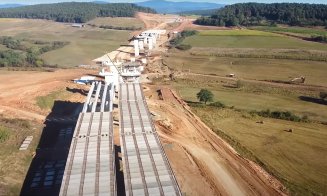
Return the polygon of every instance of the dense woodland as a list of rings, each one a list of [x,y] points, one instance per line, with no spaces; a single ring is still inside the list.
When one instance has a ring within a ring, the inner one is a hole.
[[[107,4],[85,3],[70,2],[68,3],[44,4],[35,5],[13,8],[0,9],[0,18],[19,18],[42,19],[53,20],[59,22],[65,22],[84,23],[97,17],[134,17],[135,12],[139,11],[144,12],[154,13],[155,11],[149,8],[141,7],[134,4],[126,3],[113,3]]]
[[[202,17],[196,20],[196,23],[201,25],[222,26],[236,26],[241,25],[245,26],[258,25],[264,25],[285,24],[295,26],[327,26],[327,5],[317,4],[282,3],[265,4],[261,3],[244,3],[242,4],[236,4],[227,6],[221,9],[217,10],[217,12],[209,17]]]

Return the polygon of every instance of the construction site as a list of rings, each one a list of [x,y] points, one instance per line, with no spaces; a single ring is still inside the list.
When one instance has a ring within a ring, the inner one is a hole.
[[[181,195],[181,192],[160,141],[145,99],[140,79],[146,59],[144,57],[139,63],[140,51],[144,52],[144,45],[150,52],[156,46],[157,40],[160,40],[160,36],[165,34],[166,30],[149,30],[142,33],[132,40],[134,48],[134,55],[130,57],[130,62],[118,62],[117,56],[112,59],[109,54],[106,55],[107,59],[101,61],[101,65],[105,68],[98,74],[104,77],[104,81],[97,81],[92,83],[83,108],[76,125],[63,176],[63,181],[60,190],[60,195],[117,195],[116,174],[116,167],[122,167],[124,175],[125,195]],[[119,117],[119,133],[122,163],[120,166],[115,165],[113,120],[112,113],[114,109],[118,109]],[[116,101],[116,93],[119,98],[117,103],[118,108],[113,108]]]
[[[84,69],[80,72],[70,71],[52,74],[55,80],[40,76],[43,86],[39,87],[37,93],[45,93],[40,89],[46,89],[50,85],[66,86],[69,80],[69,90],[75,92],[73,105],[57,101],[50,114],[37,112],[27,104],[21,107],[0,106],[0,110],[8,111],[13,117],[19,113],[27,118],[46,122],[41,140],[25,180],[21,195],[138,195],[279,195],[287,195],[286,189],[282,183],[256,163],[241,156],[224,140],[212,131],[191,109],[178,93],[170,88],[150,82],[161,74],[170,75],[184,74],[171,72],[165,67],[158,68],[167,49],[166,44],[175,34],[192,25],[191,21],[182,18],[179,26],[173,27],[168,26],[177,18],[169,15],[160,15],[154,20],[152,15],[139,13],[145,24],[146,30],[134,33],[128,44],[92,60],[99,69],[93,70]],[[305,77],[293,78],[289,83],[304,83]],[[18,96],[11,104],[21,106],[23,96]],[[235,74],[229,74],[225,79],[234,82]],[[62,115],[55,112],[56,107],[65,108]],[[33,138],[26,138],[23,148],[30,142]],[[9,90],[5,95],[15,97]],[[31,82],[20,88],[35,84]],[[32,88],[24,94],[32,93]]]

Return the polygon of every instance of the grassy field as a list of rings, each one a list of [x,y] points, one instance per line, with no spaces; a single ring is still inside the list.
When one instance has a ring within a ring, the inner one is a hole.
[[[235,108],[249,111],[254,110],[259,111],[268,109],[282,111],[290,111],[300,116],[304,116],[306,115],[312,120],[325,121],[327,118],[327,114],[326,105],[319,104],[311,102],[303,101],[298,97],[302,96],[313,97],[318,97],[319,91],[315,92],[308,92],[305,90],[301,90],[295,91],[291,89],[282,88],[261,84],[257,84],[242,82],[242,88],[236,88],[226,87],[229,85],[233,85],[225,82],[218,78],[203,76],[191,76],[187,79],[180,79],[175,82],[174,85],[185,100],[192,101],[197,101],[195,94],[202,88],[210,89],[215,96],[216,101],[220,101],[224,103],[228,106],[234,106]]]
[[[178,52],[176,51],[171,53],[166,57],[164,59],[164,63],[176,70],[189,70],[192,72],[206,74],[214,74],[222,76],[233,73],[239,78],[259,80],[279,80],[288,81],[292,78],[302,76],[302,75],[306,76],[306,83],[309,84],[326,86],[327,82],[327,62],[291,60],[275,59],[253,58],[214,57],[216,56],[197,56],[191,55],[187,52]]]
[[[173,49],[164,57],[163,63],[177,72],[190,72],[195,74],[177,76],[174,82],[167,82],[174,87],[184,100],[191,102],[198,102],[196,95],[203,87],[213,92],[215,101],[219,101],[229,107],[222,109],[211,107],[201,107],[191,106],[194,112],[219,135],[232,145],[240,154],[258,163],[283,182],[292,195],[327,195],[327,160],[325,155],[327,151],[327,126],[319,123],[327,119],[326,105],[313,101],[306,101],[303,97],[319,100],[319,92],[327,89],[327,66],[326,57],[327,45],[279,35],[269,32],[246,30],[229,30],[227,31],[202,31],[197,35],[186,38],[183,44],[189,44],[193,46],[191,50],[184,52]],[[289,111],[300,117],[307,116],[311,122],[294,122],[260,117],[250,112],[266,110],[275,111]],[[290,86],[282,84],[262,82],[258,80],[269,80],[290,81],[291,79],[302,75],[306,77],[305,83],[309,86]],[[236,79],[230,79],[221,77],[234,72]],[[292,134],[284,130],[293,129]],[[255,123],[261,120],[265,123]],[[317,85],[322,87],[310,86]],[[236,85],[239,80],[239,86]]]
[[[89,64],[94,59],[102,55],[107,51],[111,51],[117,48],[122,44],[126,44],[126,41],[129,36],[129,31],[106,30],[98,28],[94,28],[87,26],[84,28],[73,28],[70,24],[58,23],[50,21],[42,20],[16,19],[0,19],[0,30],[2,36],[12,36],[18,38],[24,38],[36,40],[51,41],[68,41],[70,44],[60,49],[43,54],[42,57],[48,64],[57,65],[64,67],[68,67],[77,66],[81,64]]]
[[[251,29],[268,32],[287,33],[305,37],[311,37],[312,35],[316,35],[327,36],[327,30],[323,29],[317,29],[302,27],[271,27],[263,26],[260,26],[256,27],[251,27]]]
[[[24,120],[16,119],[7,119],[0,115],[0,132],[7,131],[7,136],[5,140],[0,140],[0,146],[1,144],[0,153],[0,195],[19,195],[26,173],[30,164],[32,160],[32,155],[35,150],[38,143],[42,126],[38,124],[32,122],[28,122]],[[30,136],[34,136],[32,143],[26,151],[20,151],[18,150],[22,142],[26,136]]]
[[[299,100],[298,97],[303,90],[296,91],[263,85],[243,83],[241,88],[235,88],[225,87],[229,84],[224,80],[213,77],[190,76],[189,79],[178,79],[172,84],[177,91],[186,101],[197,102],[196,95],[203,87],[213,92],[214,96],[214,101],[219,101],[223,103],[228,107],[233,107],[234,109],[227,108],[223,109],[211,107],[192,107],[193,111],[210,127],[219,135],[228,142],[242,155],[258,163],[271,173],[280,179],[293,195],[314,195],[318,194],[323,195],[327,193],[326,185],[327,169],[327,160],[324,158],[327,151],[327,126],[315,123],[300,123],[261,117],[249,114],[251,110],[259,110],[268,109],[282,111],[290,111],[301,117],[305,115],[312,119],[319,120],[323,120],[327,119],[326,106]],[[294,130],[292,133],[286,132],[290,129]],[[264,124],[256,123],[263,120]]]
[[[244,156],[257,162],[267,170],[279,178],[288,188],[293,195],[325,195],[327,192],[326,184],[327,174],[327,161],[326,157],[327,145],[327,139],[326,126],[322,125],[307,123],[296,123],[282,120],[266,119],[258,117],[243,117],[248,115],[228,109],[219,109],[207,107],[208,108],[192,108],[199,117],[222,137],[229,141],[237,151]],[[264,120],[264,124],[259,124],[255,122]],[[294,129],[292,133],[286,132],[290,128]]]
[[[327,51],[327,45],[325,44],[310,42],[294,38],[290,38],[285,36],[281,36],[268,32],[249,30],[209,30],[207,31],[202,31],[197,35],[186,38],[183,43],[192,45],[194,47],[233,48],[254,48],[285,49],[292,49],[315,50],[320,50]]]
[[[144,28],[144,23],[138,19],[134,18],[125,17],[121,18],[104,17],[102,18],[97,18],[88,22],[87,24],[90,24],[98,26],[104,25],[118,27],[131,27],[140,28]]]
[[[54,107],[54,102],[57,100],[62,100],[69,99],[70,96],[72,96],[72,94],[65,90],[61,89],[60,90],[54,91],[49,94],[44,96],[40,96],[36,98],[36,105],[40,108],[44,110],[49,110]]]
[[[9,49],[5,46],[1,44],[0,45],[0,51],[4,51]]]
[[[253,30],[243,29],[241,30],[214,30],[200,31],[198,35],[203,36],[260,36],[277,37],[281,37],[280,35],[268,32]]]

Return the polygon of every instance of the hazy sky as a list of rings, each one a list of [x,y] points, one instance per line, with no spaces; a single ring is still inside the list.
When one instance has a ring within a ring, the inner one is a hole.
[[[222,4],[229,4],[245,2],[258,2],[263,3],[282,2],[288,2],[307,3],[314,3],[327,4],[327,0],[203,0],[202,2],[210,2]],[[0,4],[14,3],[27,4],[47,3],[61,2],[65,2],[77,1],[81,2],[86,1],[94,1],[92,0],[0,0]],[[103,1],[116,2],[134,2],[147,1],[145,0],[105,0]],[[195,1],[200,2],[202,1],[200,0],[170,0],[173,1]]]

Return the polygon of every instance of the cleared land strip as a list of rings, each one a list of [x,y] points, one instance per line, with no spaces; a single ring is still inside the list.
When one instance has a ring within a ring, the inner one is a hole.
[[[154,127],[143,94],[141,84],[130,83],[132,84],[120,84],[120,115],[121,119],[120,134],[122,152],[123,156],[124,175],[126,191],[126,195],[182,195],[166,156],[163,150],[158,136]]]

